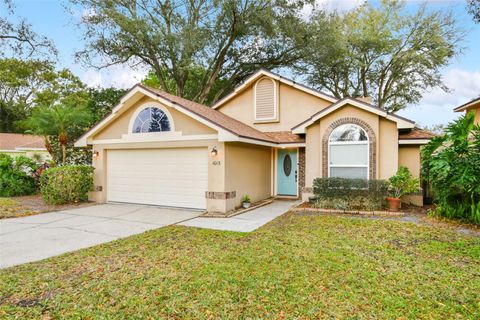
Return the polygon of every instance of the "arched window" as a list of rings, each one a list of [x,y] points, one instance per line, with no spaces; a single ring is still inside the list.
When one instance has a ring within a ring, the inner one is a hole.
[[[365,130],[359,126],[354,124],[343,124],[334,129],[330,135],[328,144],[329,164],[328,171],[330,177],[355,178],[368,179],[369,173],[368,175],[369,169],[368,165],[369,161],[369,141],[368,136]]]
[[[133,124],[132,131],[134,133],[140,133],[157,132],[170,131],[171,127],[169,119],[165,112],[158,108],[154,107],[147,107],[138,113]]]

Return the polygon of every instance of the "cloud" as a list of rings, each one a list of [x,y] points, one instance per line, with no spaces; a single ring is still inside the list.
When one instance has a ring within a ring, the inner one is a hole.
[[[422,100],[416,105],[409,106],[408,108],[399,112],[399,114],[416,121],[421,126],[439,124],[445,124],[459,117],[462,114],[453,112],[454,108],[479,96],[480,96],[480,71],[471,71],[456,68],[448,70],[444,75],[443,78],[445,85],[451,89],[451,92],[444,92],[443,90],[436,88],[425,94]]]
[[[148,71],[147,69],[134,69],[127,66],[113,66],[107,69],[98,70],[94,69],[89,69],[83,72],[80,76],[81,80],[85,83],[90,87],[98,87],[96,86],[105,87],[130,88],[135,84],[140,82],[146,75]]]
[[[333,11],[347,11],[355,8],[359,6],[365,2],[365,0],[316,0],[314,4],[307,4],[302,8],[301,16],[308,20],[314,9],[321,9],[332,12]]]

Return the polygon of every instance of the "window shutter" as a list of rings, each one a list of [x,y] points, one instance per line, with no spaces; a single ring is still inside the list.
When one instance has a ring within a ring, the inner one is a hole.
[[[263,78],[257,82],[255,89],[255,112],[256,112],[255,116],[256,120],[271,120],[276,118],[276,114],[275,91],[275,86],[273,80],[267,78]]]

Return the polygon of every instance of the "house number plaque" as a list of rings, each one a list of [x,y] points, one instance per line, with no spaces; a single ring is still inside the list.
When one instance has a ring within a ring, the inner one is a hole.
[[[219,161],[213,161],[212,164],[215,165],[219,165],[222,163]]]

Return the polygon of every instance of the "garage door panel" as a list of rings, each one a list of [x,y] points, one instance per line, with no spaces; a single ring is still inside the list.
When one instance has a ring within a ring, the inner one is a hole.
[[[137,203],[205,209],[206,205],[205,193],[208,185],[208,152],[206,148],[183,148],[181,149],[108,150],[107,161],[108,165],[107,180],[107,193],[108,201]]]

